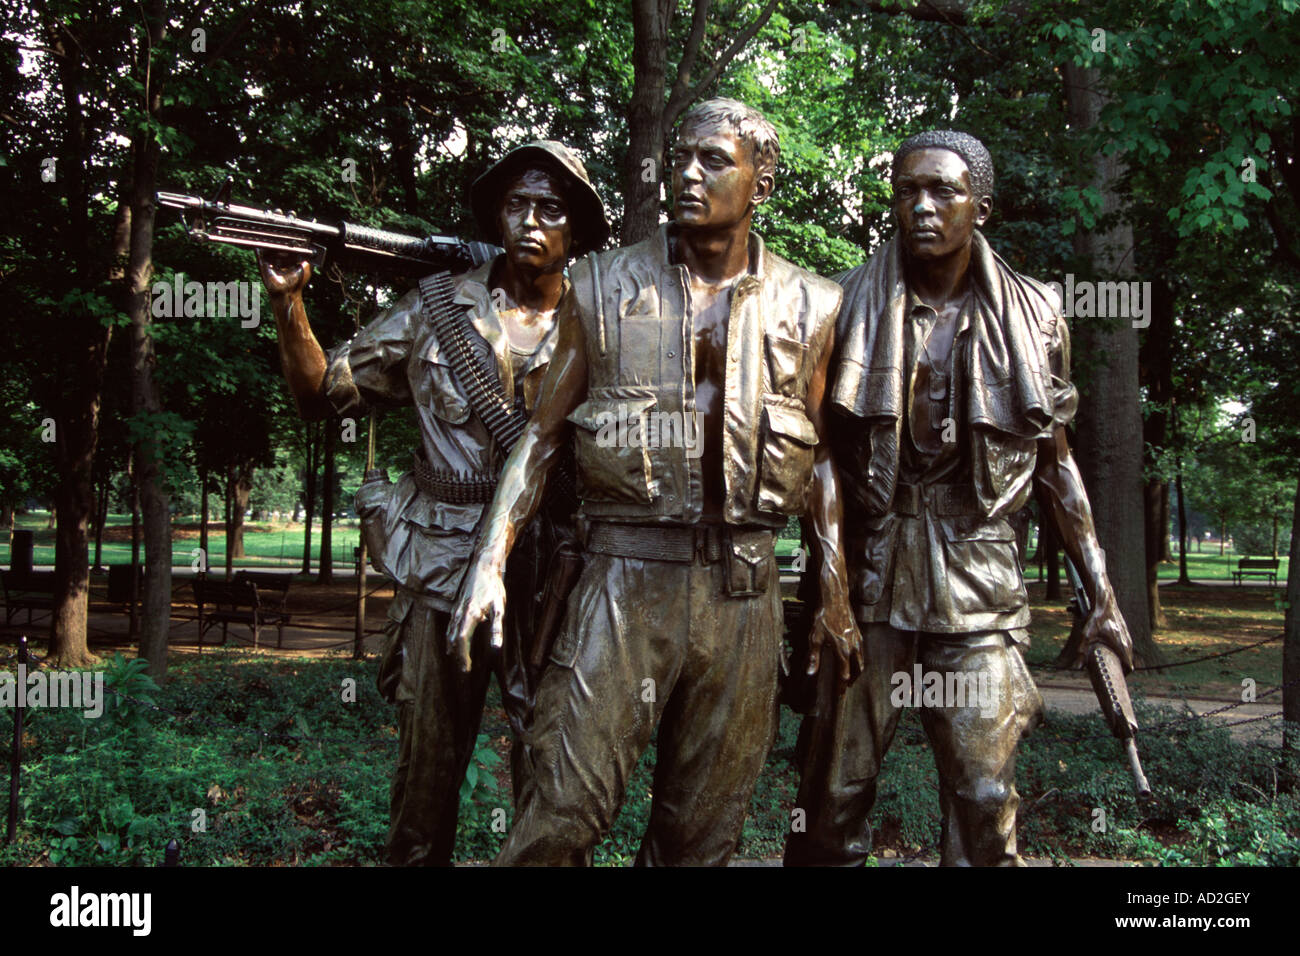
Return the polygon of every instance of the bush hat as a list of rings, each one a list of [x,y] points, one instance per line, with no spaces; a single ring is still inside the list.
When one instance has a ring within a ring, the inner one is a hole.
[[[576,258],[603,247],[609,239],[611,231],[602,202],[590,180],[583,164],[570,149],[558,141],[540,140],[525,144],[510,151],[473,182],[470,191],[470,203],[481,237],[488,242],[500,245],[502,240],[498,215],[500,201],[513,177],[530,168],[539,168],[558,177],[561,181],[570,212],[572,235],[571,255]]]

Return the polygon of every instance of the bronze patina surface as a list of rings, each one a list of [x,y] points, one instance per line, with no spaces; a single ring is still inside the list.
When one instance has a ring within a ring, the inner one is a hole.
[[[560,542],[571,535],[571,517],[556,500],[524,532],[524,542],[507,569],[507,586],[514,599],[499,654],[489,654],[483,633],[479,666],[464,674],[443,652],[448,619],[481,517],[505,457],[454,368],[447,343],[438,340],[414,290],[326,356],[308,326],[301,297],[311,269],[303,263],[263,264],[263,276],[271,291],[286,376],[303,415],[358,415],[372,408],[414,405],[422,439],[414,467],[392,485],[384,475],[368,476],[355,500],[373,562],[396,583],[396,597],[389,608],[390,645],[380,669],[381,690],[399,705],[399,758],[392,785],[388,860],[395,865],[449,865],[454,846],[459,792],[478,732],[490,672],[495,670],[513,729],[521,731],[534,691],[527,663],[546,563]],[[505,254],[454,280],[454,305],[463,309],[470,350],[514,405],[531,412],[557,339],[553,314],[567,287],[563,271],[570,256],[603,244],[609,233],[602,207],[578,159],[561,144],[539,141],[509,153],[474,184],[471,201],[485,239],[503,242]],[[515,786],[525,779],[520,766]]]
[[[499,864],[583,864],[608,830],[622,802],[628,776],[658,726],[658,755],[651,819],[637,859],[639,865],[726,864],[739,838],[747,806],[774,732],[782,621],[772,536],[790,514],[807,514],[825,556],[810,670],[818,669],[823,648],[835,655],[833,680],[847,681],[860,650],[842,557],[838,482],[823,435],[839,288],[770,254],[749,227],[754,208],[771,194],[778,148],[774,129],[756,111],[730,100],[701,103],[684,117],[672,153],[675,221],[644,242],[580,261],[573,269],[573,293],[560,307],[559,337],[533,418],[505,471],[451,623],[457,655],[468,665],[471,636],[483,619],[498,627],[506,600],[500,576],[516,534],[537,507],[551,462],[571,440],[577,456],[587,559],[538,692],[533,724],[524,738],[530,768]],[[639,422],[635,441],[618,423]]]
[[[868,815],[874,802],[877,778],[903,706],[917,706],[939,770],[944,865],[1016,865],[1014,758],[1019,738],[1041,718],[1041,700],[1020,654],[1030,615],[1010,515],[1025,505],[1036,482],[1061,531],[1064,547],[1079,568],[1095,608],[1085,624],[1085,645],[1103,641],[1129,661],[1131,642],[1111,590],[1082,483],[1064,437],[1078,400],[1069,378],[1069,338],[1058,300],[1046,286],[1014,273],[977,232],[992,211],[992,164],[982,144],[968,135],[936,130],[907,140],[894,157],[893,182],[897,234],[864,264],[836,279],[846,288],[833,393],[839,412],[831,429],[846,496],[845,535],[855,613],[864,630],[865,675],[841,696],[825,692],[801,728],[802,780],[796,805],[807,810],[807,829],[787,838],[786,864],[862,864],[872,849]],[[900,677],[938,680],[946,690],[961,683],[978,701],[899,694]]]

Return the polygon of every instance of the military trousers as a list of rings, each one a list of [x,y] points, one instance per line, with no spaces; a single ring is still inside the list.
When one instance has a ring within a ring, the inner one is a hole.
[[[627,782],[658,726],[652,809],[636,865],[726,865],[739,840],[752,793],[775,735],[782,643],[780,595],[773,563],[770,587],[755,596],[733,597],[727,593],[725,562],[696,558],[691,564],[587,552],[585,568],[569,600],[564,625],[539,684],[533,722],[525,736],[529,773],[520,794],[517,816],[495,865],[585,865],[609,830],[624,799]]]
[[[398,762],[390,785],[390,825],[386,849],[389,864],[397,866],[450,866],[455,843],[461,788],[478,737],[490,675],[496,670],[503,692],[503,701],[514,722],[514,710],[523,704],[508,691],[513,682],[504,675],[513,672],[516,663],[491,652],[485,627],[476,632],[473,651],[475,663],[469,674],[461,673],[457,660],[447,654],[448,613],[417,602],[407,612],[380,672],[401,668],[397,691],[399,744]],[[517,741],[510,757],[516,793],[524,778]]]
[[[863,624],[865,672],[841,695],[823,694],[816,714],[805,718],[800,730],[801,780],[796,806],[806,811],[806,829],[787,836],[785,865],[862,865],[871,853],[872,839],[868,817],[876,798],[878,774],[904,708],[915,706],[934,754],[940,782],[941,866],[1023,865],[1016,850],[1016,812],[1020,801],[1015,788],[1014,757],[1021,736],[1041,720],[1042,701],[1015,642],[1005,630],[968,634],[940,634],[897,630],[887,623]]]

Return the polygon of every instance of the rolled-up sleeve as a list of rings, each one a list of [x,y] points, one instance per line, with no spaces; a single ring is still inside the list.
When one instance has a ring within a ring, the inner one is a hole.
[[[326,399],[339,416],[361,414],[373,407],[393,407],[414,404],[407,372],[411,352],[422,321],[418,290],[413,290],[395,304],[381,313],[348,341],[329,351],[322,389]]]

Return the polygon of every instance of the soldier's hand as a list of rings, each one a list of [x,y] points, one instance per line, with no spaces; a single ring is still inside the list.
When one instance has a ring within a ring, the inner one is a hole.
[[[479,625],[485,621],[490,622],[492,646],[499,648],[504,642],[505,592],[501,574],[488,567],[474,564],[467,573],[449,623],[447,653],[458,658],[462,672],[468,673],[472,666],[471,648],[473,636]]]
[[[809,638],[809,661],[807,672],[809,676],[816,675],[821,666],[823,647],[828,644],[837,661],[837,676],[840,687],[846,687],[854,681],[863,669],[862,638],[854,618],[845,601],[838,600],[831,602],[824,601],[816,614]]]
[[[1111,649],[1118,655],[1126,672],[1132,669],[1132,642],[1126,622],[1119,610],[1112,591],[1108,586],[1083,624],[1080,646],[1080,662],[1094,644],[1101,644]]]
[[[264,253],[259,249],[256,254],[260,274],[269,294],[273,297],[301,295],[312,275],[311,265],[308,260],[282,253],[272,252]]]

